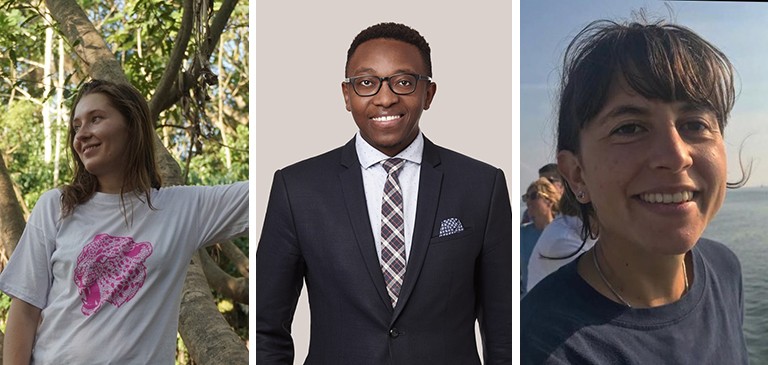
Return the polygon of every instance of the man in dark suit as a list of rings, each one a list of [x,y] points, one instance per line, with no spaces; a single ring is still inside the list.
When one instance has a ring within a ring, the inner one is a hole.
[[[292,364],[294,354],[290,326],[304,279],[307,284],[311,314],[311,339],[306,364],[480,364],[473,325],[477,319],[480,326],[485,364],[511,364],[511,210],[503,171],[433,144],[420,133],[419,122],[422,111],[428,109],[437,89],[431,78],[430,46],[418,32],[402,24],[382,23],[363,30],[354,40],[347,54],[346,77],[341,86],[346,105],[360,131],[347,145],[276,172],[257,254],[256,354],[258,364]]]

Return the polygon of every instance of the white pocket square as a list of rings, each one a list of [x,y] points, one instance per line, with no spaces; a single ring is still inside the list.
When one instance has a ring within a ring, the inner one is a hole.
[[[454,217],[455,218],[450,218],[444,219],[441,223],[441,225],[439,233],[439,237],[442,237],[458,233],[463,231],[464,227],[459,219]]]

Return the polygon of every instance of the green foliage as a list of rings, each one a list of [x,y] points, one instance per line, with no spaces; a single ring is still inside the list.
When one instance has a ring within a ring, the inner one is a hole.
[[[17,2],[10,2],[0,13],[0,101],[7,100],[15,88],[20,88],[32,95],[42,94],[42,85],[40,81],[43,71],[34,64],[42,61],[43,47],[45,40],[45,23],[37,11]]]
[[[240,326],[239,323],[247,322],[247,313],[244,312],[239,304],[235,303],[228,299],[219,298],[217,305],[219,311],[225,318],[239,336],[245,340],[248,336],[248,330],[247,326]]]
[[[22,191],[26,205],[31,209],[42,193],[55,187],[53,179],[53,164],[44,162],[43,129],[41,114],[41,107],[29,101],[20,101],[15,103],[4,113],[0,114],[0,147],[12,179]],[[66,181],[71,174],[63,154],[59,170],[61,180]],[[62,144],[66,145],[66,130],[60,126]]]
[[[2,292],[0,292],[0,331],[5,332],[7,315],[9,311],[11,302],[11,297],[7,296]]]
[[[192,360],[189,355],[186,347],[181,336],[177,332],[177,348],[175,362],[176,365],[184,365],[191,364]]]
[[[213,185],[230,183],[248,179],[249,157],[249,152],[248,139],[249,129],[247,125],[237,125],[236,135],[230,136],[231,140],[228,146],[224,146],[219,133],[205,140],[203,145],[204,147],[200,154],[193,157],[190,166],[188,177],[188,183],[191,185]],[[226,156],[225,147],[229,147],[231,163],[231,166],[226,166]]]
[[[167,65],[167,58],[171,53],[181,22],[181,4],[177,2],[157,1],[128,1],[123,9],[112,16],[104,20],[104,30],[107,42],[111,43],[127,77],[140,90],[152,90],[160,80]]]

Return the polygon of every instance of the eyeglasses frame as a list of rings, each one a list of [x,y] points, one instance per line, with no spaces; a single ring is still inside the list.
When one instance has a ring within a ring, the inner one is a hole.
[[[356,95],[363,97],[371,97],[377,95],[380,91],[385,80],[389,88],[394,94],[399,95],[409,95],[415,92],[418,85],[418,81],[425,80],[431,83],[432,81],[431,77],[423,75],[412,73],[398,73],[385,77],[380,77],[373,75],[369,75],[352,77],[348,77],[343,80],[344,83],[352,85],[352,88]],[[413,91],[406,93],[400,93],[395,91],[392,87],[392,84],[388,81],[393,77],[402,76],[407,74],[416,78],[416,85]],[[353,82],[357,79],[371,77],[379,79],[379,85],[375,93],[368,95],[362,95],[358,92],[354,86]]]

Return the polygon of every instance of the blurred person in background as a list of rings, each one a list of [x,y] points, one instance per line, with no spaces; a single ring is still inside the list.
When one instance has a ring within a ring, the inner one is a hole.
[[[562,196],[558,204],[560,213],[542,232],[531,254],[528,265],[527,280],[527,286],[528,292],[545,277],[556,271],[561,267],[577,258],[581,254],[591,249],[596,241],[596,237],[590,237],[588,231],[584,229],[582,221],[579,217],[579,211],[578,202],[571,200],[573,198],[567,194]]]
[[[542,177],[529,185],[526,194],[522,195],[522,200],[526,205],[532,222],[522,225],[521,228],[521,295],[523,295],[527,292],[528,262],[535,245],[545,227],[553,220],[559,211],[558,202],[560,199],[560,192],[546,177]]]
[[[564,189],[563,185],[562,178],[559,173],[557,168],[557,164],[553,163],[549,163],[541,167],[538,171],[539,178],[546,178],[551,183],[555,186],[562,196],[562,194]],[[521,225],[523,225],[531,222],[531,219],[527,209],[523,211],[521,218]]]

